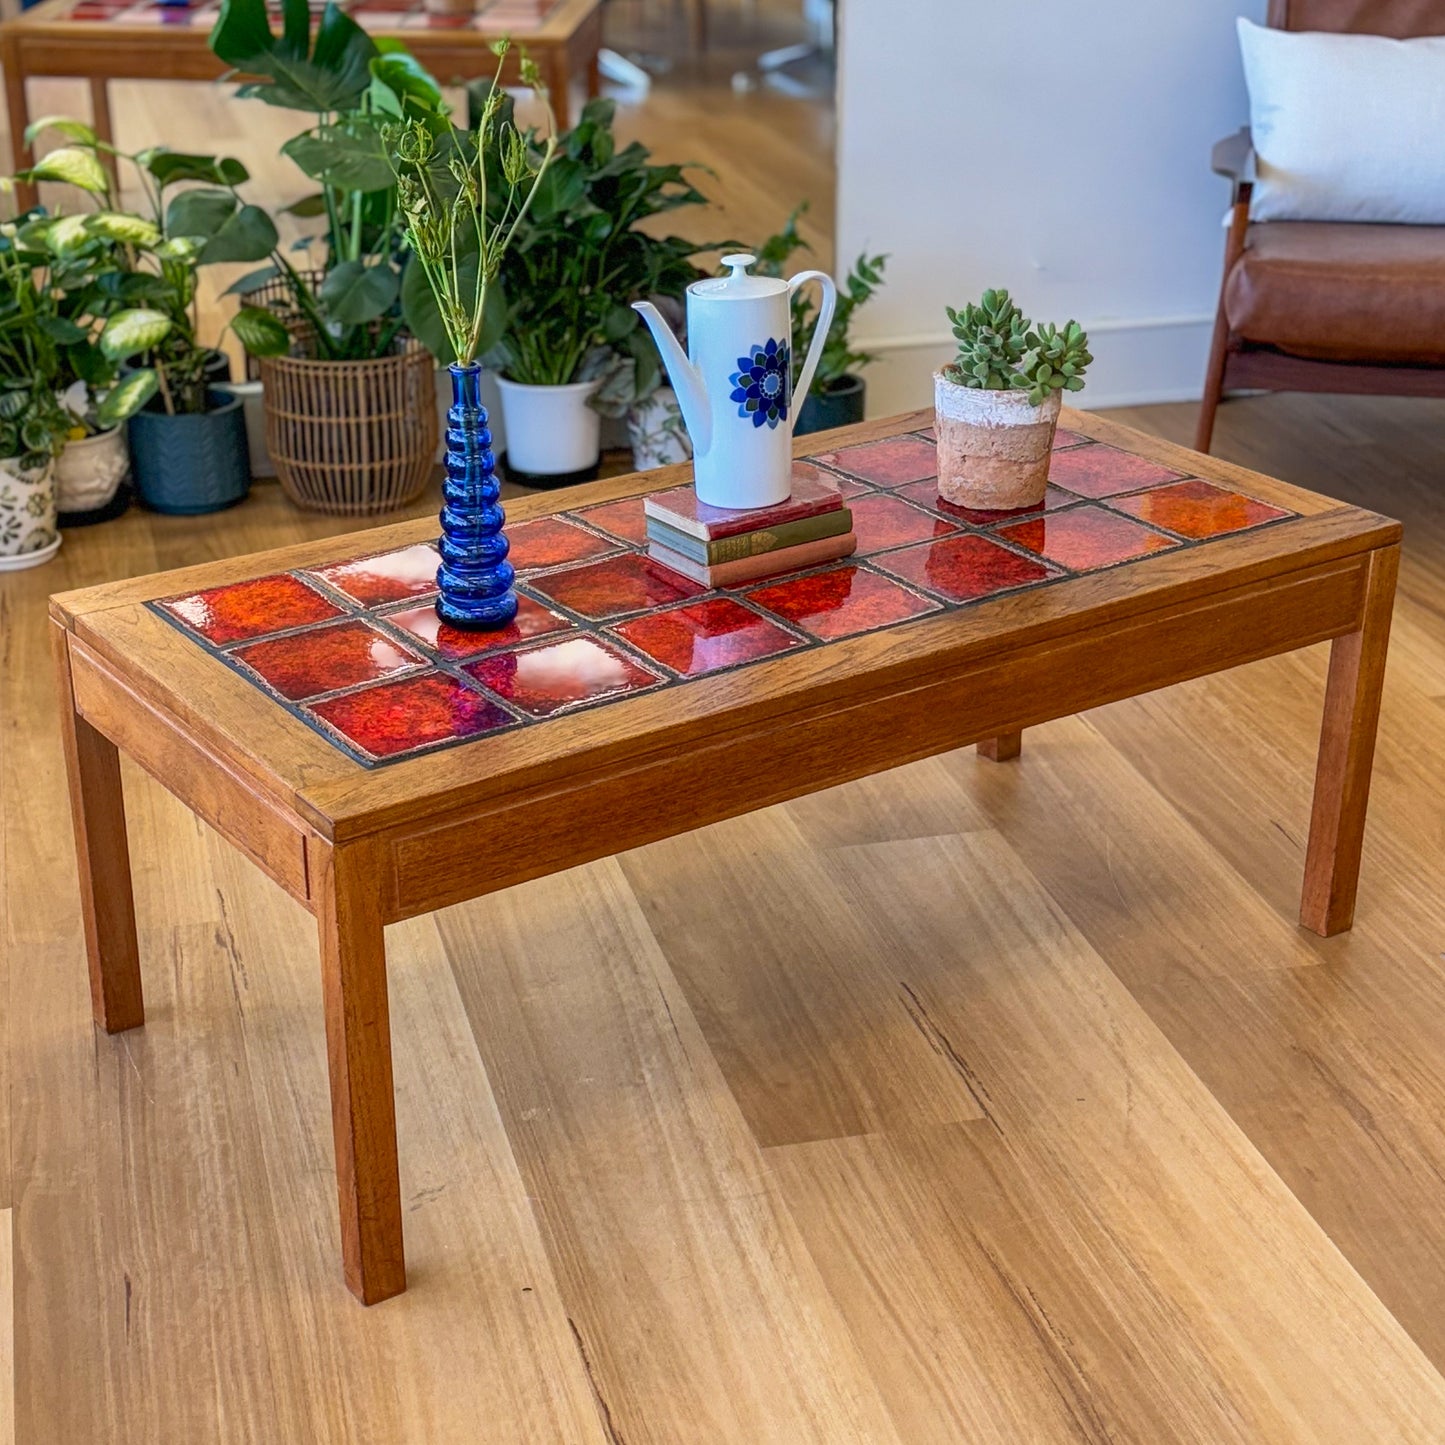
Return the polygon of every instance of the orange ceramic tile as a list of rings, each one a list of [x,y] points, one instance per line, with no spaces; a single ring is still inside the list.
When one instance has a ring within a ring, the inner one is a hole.
[[[537,645],[495,653],[465,666],[465,671],[527,715],[540,718],[658,686],[662,679],[608,641],[583,634],[575,634]]]
[[[955,603],[970,602],[1000,592],[1036,584],[1057,575],[1052,568],[1003,547],[990,538],[970,532],[888,553],[875,558],[873,565]]]
[[[423,663],[425,659],[357,618],[241,645],[232,652],[283,698],[298,701],[365,682],[374,681]]]
[[[436,591],[436,574],[440,560],[435,547],[427,542],[314,570],[313,574],[364,606],[374,606]]]
[[[888,578],[852,563],[763,586],[746,594],[752,603],[798,626],[817,638],[829,640],[866,632],[939,610],[939,604]]]
[[[819,454],[815,459],[851,475],[884,488],[893,488],[937,475],[936,450],[933,444],[916,435],[903,435],[875,442],[856,445],[833,452]]]
[[[1098,443],[1057,450],[1052,456],[1049,473],[1049,481],[1081,496],[1097,499],[1177,480],[1181,474],[1149,459]]]
[[[576,514],[590,525],[622,541],[643,545],[646,541],[646,521],[642,496],[602,504],[580,510]]]
[[[1176,546],[1180,544],[1127,518],[1096,505],[1084,505],[999,528],[998,535],[1072,571],[1095,570]]]
[[[314,589],[287,573],[273,575],[221,586],[157,603],[162,610],[214,645],[221,646],[344,615],[341,609]]]
[[[517,615],[507,627],[491,631],[460,629],[441,622],[432,602],[384,615],[386,622],[410,634],[448,660],[472,657],[484,652],[564,629],[571,625],[566,619],[524,594],[519,594]]]
[[[506,527],[506,532],[510,545],[508,559],[519,573],[547,568],[597,557],[616,550],[616,545],[560,517],[544,517]]]
[[[321,721],[364,755],[387,760],[448,742],[477,737],[515,724],[515,719],[497,703],[446,673],[432,672],[370,686],[310,705],[301,711]]]
[[[1110,500],[1110,506],[1189,539],[1199,540],[1247,529],[1291,514],[1279,508],[1199,479],[1193,479]]]
[[[712,597],[686,606],[647,614],[616,625],[613,630],[642,653],[685,677],[696,677],[784,652],[803,644],[786,630],[730,598]]]
[[[589,619],[605,619],[648,608],[663,606],[701,593],[706,589],[640,554],[627,553],[601,561],[562,569],[531,580],[529,588],[547,598]]]
[[[949,534],[958,528],[937,512],[925,512],[890,493],[870,493],[849,500],[853,521],[853,530],[857,538],[857,555],[865,555],[903,545]]]

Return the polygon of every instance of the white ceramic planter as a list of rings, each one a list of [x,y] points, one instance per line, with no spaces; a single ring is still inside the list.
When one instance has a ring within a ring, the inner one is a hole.
[[[264,386],[260,380],[248,380],[241,382],[227,382],[216,386],[218,390],[241,398],[246,430],[250,472],[252,479],[274,478],[277,474],[267,446]]]
[[[590,471],[599,461],[601,416],[587,402],[601,384],[595,380],[559,386],[527,386],[502,377],[498,378],[505,424],[508,470],[535,478],[563,477]]]
[[[661,387],[630,408],[626,416],[628,440],[632,450],[634,470],[642,471],[685,462],[691,457],[691,446],[676,394],[670,387]]]
[[[964,387],[949,380],[941,372],[935,374],[936,429],[938,452],[938,491],[945,501],[973,509],[1006,510],[1037,505],[1044,499],[1053,440],[1061,405],[1061,393],[1055,392],[1040,406],[1031,405],[1026,391],[995,391]]]
[[[0,571],[16,570],[40,565],[55,555],[62,543],[57,526],[53,463],[27,470],[19,469],[17,458],[0,459]]]
[[[56,507],[60,513],[96,511],[110,503],[130,470],[130,456],[124,427],[117,427],[81,439],[68,441],[55,463],[54,480]]]

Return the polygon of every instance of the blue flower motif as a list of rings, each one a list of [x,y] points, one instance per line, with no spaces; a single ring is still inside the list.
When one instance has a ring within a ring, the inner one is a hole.
[[[739,416],[751,418],[754,427],[774,427],[787,419],[791,394],[791,363],[790,348],[787,343],[769,339],[764,346],[754,347],[751,355],[738,358],[738,371],[730,378],[734,388],[730,399],[739,405]]]

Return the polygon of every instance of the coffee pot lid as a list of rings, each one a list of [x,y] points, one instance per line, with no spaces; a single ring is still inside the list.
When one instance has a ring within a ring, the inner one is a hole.
[[[688,289],[691,294],[709,300],[744,300],[775,296],[787,290],[787,283],[779,278],[758,276],[749,273],[748,268],[756,263],[756,256],[746,253],[736,253],[722,256],[721,263],[730,270],[728,276],[711,278],[692,283]]]

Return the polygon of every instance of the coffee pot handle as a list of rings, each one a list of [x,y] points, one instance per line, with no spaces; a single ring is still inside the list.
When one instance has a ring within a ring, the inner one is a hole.
[[[817,281],[821,291],[821,305],[812,341],[796,386],[793,391],[790,409],[790,429],[794,427],[810,389],[833,318],[837,299],[836,285],[831,277],[822,271],[812,270],[799,273],[788,281],[788,294],[790,303],[797,290],[809,281]]]

